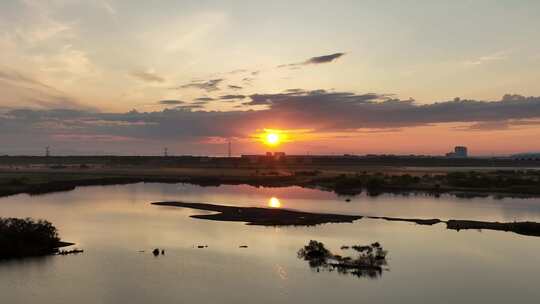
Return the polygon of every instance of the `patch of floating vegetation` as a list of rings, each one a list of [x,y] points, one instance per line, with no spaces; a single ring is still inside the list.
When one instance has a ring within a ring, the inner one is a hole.
[[[387,265],[387,251],[377,242],[367,245],[342,246],[341,250],[353,250],[356,256],[344,256],[334,254],[324,246],[324,244],[315,240],[311,240],[308,244],[299,250],[297,254],[298,258],[302,259],[308,262],[310,267],[314,269],[318,272],[324,270],[331,272],[336,271],[341,274],[353,275],[360,278],[364,277],[372,279],[376,279],[381,276]]]
[[[28,218],[24,219],[14,218],[0,218],[0,259],[14,258],[18,258],[30,256],[38,256],[59,253],[58,248],[74,245],[71,243],[61,242],[56,228],[50,222],[43,220],[35,220]]]

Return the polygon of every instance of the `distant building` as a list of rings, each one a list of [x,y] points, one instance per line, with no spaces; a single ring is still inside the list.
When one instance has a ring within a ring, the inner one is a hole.
[[[274,160],[284,160],[286,156],[285,152],[275,152],[273,156]]]
[[[287,157],[285,153],[286,152],[266,152],[266,154],[264,155],[242,155],[241,157],[242,159],[246,159],[251,163],[257,163],[271,161],[284,161]]]
[[[468,156],[468,151],[467,147],[463,146],[457,146],[454,148],[454,152],[450,152],[446,154],[446,157],[453,158],[467,158]]]

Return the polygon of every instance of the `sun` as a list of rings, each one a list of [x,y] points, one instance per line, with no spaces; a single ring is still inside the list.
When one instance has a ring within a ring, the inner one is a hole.
[[[266,144],[271,146],[275,146],[279,144],[281,140],[280,137],[280,135],[276,133],[268,133],[266,134],[265,135],[264,140]]]
[[[281,201],[277,198],[275,197],[271,197],[268,202],[268,206],[272,208],[280,208],[281,206]]]

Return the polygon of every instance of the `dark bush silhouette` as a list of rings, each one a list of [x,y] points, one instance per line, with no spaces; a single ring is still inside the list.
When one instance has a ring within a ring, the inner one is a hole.
[[[340,274],[350,274],[359,277],[378,278],[382,274],[383,268],[387,263],[386,260],[387,253],[378,242],[364,246],[357,245],[351,246],[341,246],[342,251],[351,249],[357,252],[357,257],[345,257],[331,253],[328,249],[326,249],[323,243],[313,240],[311,240],[308,244],[299,250],[297,254],[299,258],[309,262],[310,267],[319,270],[321,269],[329,271],[337,270]]]
[[[7,258],[42,255],[49,254],[56,252],[61,240],[58,235],[57,230],[50,222],[43,220],[36,221],[29,218],[24,219],[12,218],[0,218],[0,258]]]

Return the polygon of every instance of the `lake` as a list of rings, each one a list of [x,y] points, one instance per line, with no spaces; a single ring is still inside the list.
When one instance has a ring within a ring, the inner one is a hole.
[[[332,193],[296,187],[274,188],[257,188],[249,186],[204,187],[179,184],[141,184],[79,188],[73,191],[36,196],[20,195],[0,199],[0,217],[29,217],[47,219],[57,227],[63,240],[73,242],[86,251],[82,254],[0,261],[0,303],[305,303],[345,302],[356,303],[536,303],[540,297],[537,278],[540,271],[540,238],[520,235],[508,232],[467,230],[458,232],[446,229],[444,224],[429,226],[364,218],[353,223],[329,224],[312,227],[270,227],[248,226],[241,223],[208,221],[190,218],[189,215],[204,213],[196,210],[150,205],[154,201],[173,200],[230,205],[297,209],[303,211],[363,215],[418,218],[463,219],[490,221],[540,221],[540,199],[507,199],[481,198],[467,199],[444,195],[438,198],[425,195],[391,195],[350,197],[350,202]],[[343,274],[310,268],[307,262],[297,258],[297,251],[310,240],[322,241],[330,250],[341,254],[340,246],[380,242],[388,252],[388,268],[376,279]],[[165,255],[154,257],[151,252],[153,248],[165,248]]]

